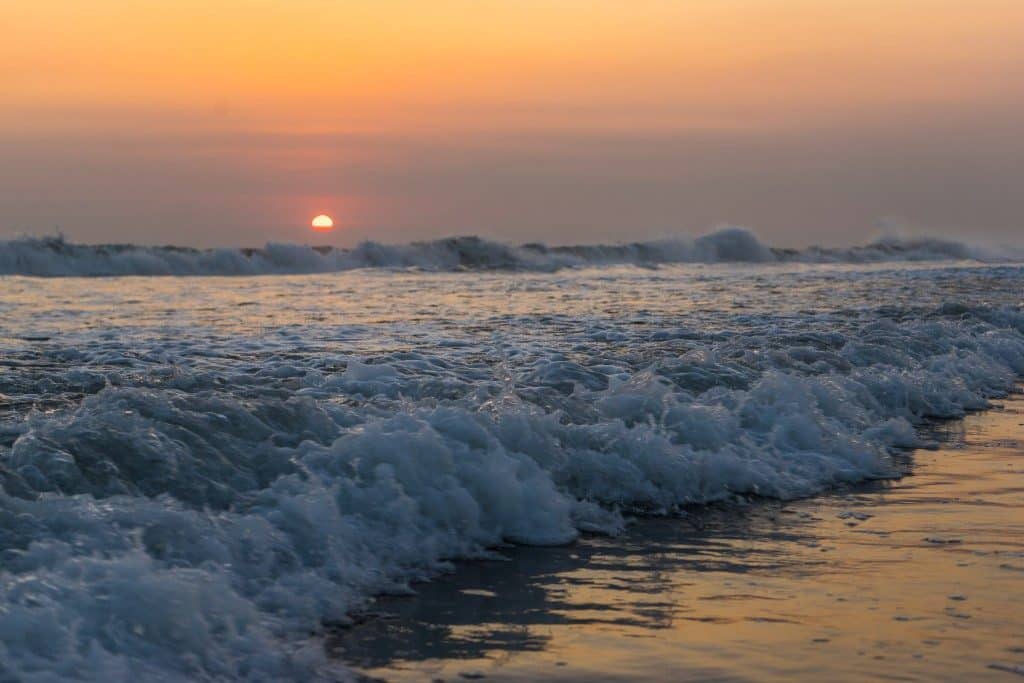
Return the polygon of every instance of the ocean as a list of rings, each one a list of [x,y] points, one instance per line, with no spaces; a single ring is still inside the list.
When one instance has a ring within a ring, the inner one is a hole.
[[[986,408],[1024,376],[1024,266],[1003,255],[952,242],[887,240],[852,249],[773,250],[743,230],[731,229],[697,239],[599,247],[508,246],[470,237],[398,246],[366,244],[351,250],[273,244],[258,250],[76,245],[57,238],[0,242],[0,678],[7,680],[346,680],[352,672],[325,649],[325,634],[382,595],[409,593],[415,583],[450,570],[454,561],[496,557],[507,544],[557,546],[594,533],[614,543],[634,516],[671,516],[686,505],[803,498],[858,482],[899,478],[904,453],[933,444],[923,426]]]

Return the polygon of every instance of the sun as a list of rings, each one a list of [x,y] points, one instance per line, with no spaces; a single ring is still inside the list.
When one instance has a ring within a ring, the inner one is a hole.
[[[334,222],[332,218],[325,214],[320,214],[312,219],[311,226],[313,230],[321,232],[328,232],[334,229]]]

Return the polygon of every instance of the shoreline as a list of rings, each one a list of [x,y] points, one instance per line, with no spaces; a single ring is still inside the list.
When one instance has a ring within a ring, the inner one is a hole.
[[[872,481],[798,501],[757,500],[748,505],[711,505],[674,518],[642,518],[618,537],[587,536],[571,546],[556,548],[515,547],[506,551],[507,561],[459,562],[454,572],[418,586],[416,597],[381,597],[357,624],[332,631],[326,640],[329,654],[375,680],[456,680],[479,676],[501,681],[556,680],[656,681],[670,675],[678,680],[810,680],[825,674],[837,680],[857,680],[871,675],[1005,680],[1024,666],[1024,622],[1005,613],[1011,604],[1023,612],[1024,574],[1024,396],[1016,393],[994,401],[991,409],[922,427],[924,435],[940,439],[937,450],[912,450],[901,479]],[[1009,588],[1001,601],[985,581]],[[985,647],[974,641],[977,631],[985,632]],[[815,587],[808,598],[799,587],[805,583]],[[995,527],[999,537],[983,535]]]

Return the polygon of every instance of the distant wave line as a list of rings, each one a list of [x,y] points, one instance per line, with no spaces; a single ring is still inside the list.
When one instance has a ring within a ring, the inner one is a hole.
[[[70,243],[62,237],[24,237],[0,242],[0,274],[54,277],[69,276],[182,275],[251,275],[324,273],[366,268],[416,269],[445,272],[501,270],[506,271],[554,271],[560,269],[615,265],[655,266],[688,263],[857,263],[972,260],[983,262],[1017,262],[1022,254],[998,253],[956,241],[933,238],[884,238],[859,247],[786,249],[767,246],[746,228],[729,227],[695,238],[674,238],[634,243],[557,246],[535,243],[514,246],[473,236],[447,238],[403,244],[388,244],[366,241],[353,248],[320,247],[272,242],[261,248],[228,248],[200,249],[184,247],[123,244],[89,245]]]

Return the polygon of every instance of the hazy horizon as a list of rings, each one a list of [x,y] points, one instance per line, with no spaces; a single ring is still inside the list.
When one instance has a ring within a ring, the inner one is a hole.
[[[542,3],[395,2],[367,6],[303,0],[288,3],[186,0],[171,6],[115,0],[15,2],[0,9],[9,37],[0,48],[0,236],[52,234],[57,227],[72,241],[254,247],[272,241],[348,246],[364,240],[402,242],[468,234],[506,242],[597,243],[703,234],[721,225],[746,225],[772,246],[859,245],[890,230],[990,244],[1018,242],[1024,210],[1024,140],[1019,119],[1024,101],[1024,5],[1006,0],[983,0],[968,7],[957,2],[761,0],[681,3],[652,0],[624,7],[611,1]],[[318,213],[332,214],[339,228],[327,236],[310,232],[309,220]]]
[[[0,681],[578,681],[755,680],[759,681],[972,680],[1024,672],[1020,616],[1024,611],[1024,373],[1024,0],[236,0],[0,0],[0,312]]]

